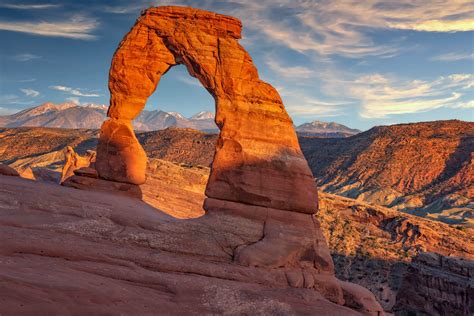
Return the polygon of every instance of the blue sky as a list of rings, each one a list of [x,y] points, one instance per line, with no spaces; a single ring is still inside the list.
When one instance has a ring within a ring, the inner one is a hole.
[[[187,5],[234,16],[242,20],[244,27],[243,38],[240,42],[250,53],[262,79],[274,85],[281,95],[288,111],[296,124],[314,120],[333,121],[364,130],[376,125],[447,119],[474,120],[474,5],[472,1],[421,1],[360,1],[356,0],[334,1],[263,0],[259,1],[236,0],[232,1],[203,0],[199,1],[0,1],[0,114],[7,114],[48,101],[108,104],[109,94],[107,87],[108,71],[112,56],[119,42],[131,27],[143,8],[160,5]],[[147,108],[182,112],[186,117],[202,110],[214,111],[213,99],[197,80],[189,76],[183,66],[176,66],[168,72],[147,104]]]

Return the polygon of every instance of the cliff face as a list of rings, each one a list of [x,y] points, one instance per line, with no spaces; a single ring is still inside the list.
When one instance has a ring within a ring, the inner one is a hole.
[[[376,127],[368,131],[346,139],[334,139],[300,138],[300,143],[320,188],[324,191],[394,208],[418,215],[453,223],[460,223],[474,228],[472,218],[474,187],[473,156],[474,140],[474,123],[458,121],[439,121],[433,122]]]
[[[425,253],[417,256],[409,266],[402,282],[401,287],[397,295],[397,302],[393,309],[400,315],[408,315],[422,312],[431,315],[474,315],[474,283],[473,279],[474,271],[474,262],[463,258],[451,257],[446,257],[433,253]]]
[[[418,257],[426,253],[434,252],[438,253],[438,257],[448,261],[453,257],[459,257],[472,264],[474,257],[474,241],[472,237],[472,230],[459,230],[445,224],[398,212],[390,209],[335,195],[320,192],[320,211],[317,215],[320,221],[332,254],[338,278],[355,282],[371,290],[375,295],[386,311],[407,311],[411,302],[406,302],[404,294],[409,283],[411,272]],[[445,300],[457,302],[459,298],[452,297],[452,289],[446,288],[438,288],[438,284],[435,282],[424,287],[417,287],[414,283],[412,291],[419,293],[428,302],[435,303],[436,298],[430,298],[431,291],[438,291],[438,297],[449,297]],[[459,278],[454,270],[450,271],[440,267],[437,271],[431,270],[427,267],[424,271],[427,277],[438,275],[450,282]],[[431,315],[427,307],[417,307],[422,311]],[[461,310],[458,303],[458,308],[452,308],[459,314]],[[422,262],[417,265],[423,267],[428,264]]]

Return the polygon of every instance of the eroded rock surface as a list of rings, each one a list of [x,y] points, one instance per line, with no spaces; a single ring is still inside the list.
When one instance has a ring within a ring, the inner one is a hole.
[[[218,141],[210,178],[207,186],[206,195],[212,198],[303,213],[314,213],[317,208],[317,194],[312,175],[300,149],[294,128],[278,93],[273,87],[259,79],[257,71],[248,53],[237,42],[241,35],[241,22],[235,18],[191,8],[177,7],[149,8],[140,16],[132,29],[124,38],[114,56],[110,71],[109,86],[111,98],[108,114],[110,120],[104,123],[98,148],[97,168],[100,176],[110,180],[140,184],[144,182],[146,168],[131,167],[130,161],[144,161],[141,150],[132,151],[127,148],[141,148],[133,133],[122,133],[117,136],[111,134],[111,125],[128,123],[142,111],[148,98],[154,91],[161,77],[174,65],[184,64],[191,76],[196,77],[216,100],[216,122],[221,131]]]
[[[8,190],[0,192],[6,196],[6,235],[13,236],[1,253],[15,266],[25,268],[16,278],[28,277],[22,282],[15,278],[7,284],[9,308],[14,308],[11,302],[46,311],[51,307],[43,300],[64,302],[65,284],[59,282],[46,291],[30,293],[41,300],[30,303],[23,302],[26,296],[16,295],[14,284],[22,283],[26,289],[31,285],[28,256],[44,256],[46,266],[55,265],[59,257],[61,273],[53,279],[63,279],[62,275],[77,268],[81,274],[74,277],[89,284],[92,279],[83,275],[104,276],[119,282],[116,287],[135,294],[113,293],[108,295],[113,300],[136,299],[144,313],[151,305],[160,307],[160,312],[187,313],[223,313],[212,299],[217,296],[229,296],[222,287],[240,290],[257,286],[271,302],[268,310],[261,310],[263,303],[242,310],[241,306],[258,297],[250,293],[247,299],[239,293],[229,314],[349,314],[358,312],[379,315],[384,311],[371,293],[355,284],[342,283],[334,276],[334,266],[318,221],[313,215],[317,209],[317,192],[310,169],[300,149],[292,123],[276,90],[260,79],[249,55],[236,41],[240,38],[241,22],[233,18],[191,8],[161,7],[146,10],[121,43],[113,58],[109,83],[111,98],[107,121],[102,125],[95,166],[99,177],[90,169],[72,167],[74,174],[63,184],[99,192],[83,192],[70,199],[57,200],[62,194],[49,187],[35,188],[51,198],[18,203]],[[164,73],[177,64],[183,64],[216,99],[216,122],[221,131],[206,191],[205,216],[180,222],[162,215],[142,201],[103,191],[142,192],[141,186],[146,182],[147,158],[133,131],[131,122],[140,112]],[[77,292],[89,286],[80,283],[69,296],[83,298],[69,303],[72,310],[84,310],[84,302],[92,299]],[[32,191],[28,182],[15,184],[22,191]],[[16,218],[18,212],[33,216],[33,221]],[[149,289],[154,291],[155,304],[146,300]],[[54,218],[42,217],[36,211],[55,213]],[[37,235],[14,230],[18,228],[33,229]],[[30,238],[55,242],[32,244]],[[46,280],[41,277],[32,280],[44,287]],[[207,284],[218,290],[206,295]],[[138,284],[143,289],[128,288],[130,282]],[[60,238],[53,238],[51,232],[64,232]],[[12,273],[7,266],[4,278]],[[275,304],[295,300],[284,306]],[[85,265],[76,261],[92,262]]]
[[[453,257],[445,257],[435,253],[423,253],[416,257],[410,265],[402,282],[401,288],[397,296],[397,303],[393,309],[401,316],[425,313],[431,315],[457,315],[461,316],[474,314],[474,281],[472,277],[474,274],[474,262],[465,258]]]
[[[167,215],[139,200],[108,193],[80,190],[13,177],[0,176],[0,237],[2,241],[0,249],[0,313],[5,314],[121,314],[212,314],[344,315],[377,314],[373,307],[368,313],[367,308],[377,304],[373,298],[364,304],[351,302],[345,307],[346,288],[330,273],[319,272],[311,267],[315,252],[305,255],[303,261],[294,260],[292,267],[243,266],[235,263],[233,250],[257,244],[266,237],[267,219],[251,210],[211,212],[197,219],[179,220]],[[290,241],[308,246],[312,238],[300,231],[300,240],[295,239]],[[298,215],[290,224],[298,224],[307,215],[277,210],[272,212]],[[365,298],[363,288],[355,286],[352,296]],[[282,225],[280,233],[285,233],[292,225]],[[279,229],[275,218],[272,230]]]
[[[19,176],[19,173],[13,168],[9,166],[2,163],[0,163],[0,175],[13,176]]]
[[[96,156],[96,152],[88,150],[85,156],[78,155],[71,146],[67,146],[67,147],[64,151],[64,165],[61,174],[61,182],[65,181],[65,180],[73,175],[75,170],[85,167],[89,167],[93,168],[95,164]]]

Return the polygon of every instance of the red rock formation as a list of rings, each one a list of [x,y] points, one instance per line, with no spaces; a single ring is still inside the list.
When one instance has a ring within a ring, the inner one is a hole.
[[[174,65],[184,64],[191,76],[198,78],[201,83],[213,96],[216,102],[216,122],[221,131],[206,193],[208,197],[285,210],[314,214],[317,208],[317,195],[312,175],[302,154],[291,120],[285,110],[280,97],[273,87],[259,79],[257,71],[249,55],[236,41],[241,37],[241,22],[234,18],[192,8],[176,7],[159,7],[146,10],[121,43],[114,56],[110,71],[109,86],[111,98],[108,114],[110,119],[103,124],[98,150],[97,170],[102,178],[141,185],[145,180],[145,156],[130,127],[130,123],[145,106],[147,98],[153,93],[161,77]],[[131,161],[140,162],[133,167]]]
[[[320,228],[309,225],[306,220],[311,215],[263,208],[268,218],[252,208],[239,208],[238,214],[232,207],[209,213],[199,218],[184,220],[176,220],[140,200],[109,193],[82,190],[0,175],[0,262],[0,315],[33,314],[127,314],[206,315],[210,314],[255,315],[378,315],[381,309],[372,296],[359,286],[348,287],[335,278],[333,274],[313,268],[314,251],[299,252],[301,246],[311,251],[311,244],[321,239],[310,236]],[[241,249],[253,263],[251,267],[235,263],[233,249]],[[261,247],[261,259],[245,249],[261,242],[270,243],[269,247]],[[278,241],[292,250],[290,258],[277,246]],[[276,256],[280,264],[267,267],[266,261],[273,261],[272,256]],[[319,247],[325,247],[325,243],[319,243]]]
[[[19,173],[14,169],[7,165],[0,163],[0,175],[13,176],[19,176]]]
[[[207,184],[204,208],[209,212],[198,220],[211,228],[229,216],[260,227],[258,240],[234,244],[229,250],[233,263],[242,266],[279,270],[285,277],[287,287],[314,289],[331,302],[365,312],[379,312],[383,310],[373,297],[357,285],[342,286],[334,275],[334,266],[318,222],[312,215],[317,211],[317,193],[312,174],[301,151],[293,125],[276,90],[260,79],[249,55],[238,43],[241,32],[241,22],[234,18],[192,8],[174,7],[160,7],[146,10],[122,41],[113,58],[109,76],[110,104],[108,112],[109,119],[102,125],[97,152],[96,168],[101,179],[136,185],[144,184],[147,158],[133,131],[131,122],[143,109],[149,96],[153,93],[161,77],[174,65],[184,64],[191,76],[196,77],[213,96],[216,103],[216,122],[220,130],[210,176]],[[80,185],[100,188],[103,180],[79,176]],[[350,298],[345,305],[344,297]]]
[[[406,315],[424,314],[435,315],[473,315],[474,311],[474,282],[472,278],[474,271],[474,261],[457,257],[445,257],[435,253],[422,253],[413,260],[408,269],[407,273],[403,279],[401,288],[397,295],[397,303],[394,308],[395,312]]]
[[[87,155],[83,157],[77,154],[71,146],[67,146],[64,152],[64,156],[65,162],[61,174],[61,178],[60,183],[64,182],[68,178],[73,175],[75,170],[85,167],[94,166],[96,158],[96,152],[92,151],[87,151]]]
[[[346,139],[333,139],[301,138],[300,143],[320,187],[324,191],[394,208],[417,215],[451,223],[455,223],[474,228],[472,217],[472,203],[474,192],[474,123],[455,120],[449,120],[374,127],[370,130]]]

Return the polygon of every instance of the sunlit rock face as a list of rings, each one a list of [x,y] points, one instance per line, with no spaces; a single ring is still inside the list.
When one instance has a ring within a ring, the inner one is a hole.
[[[131,120],[137,117],[143,109],[148,98],[156,88],[161,77],[174,65],[184,64],[191,76],[196,77],[213,96],[216,103],[216,122],[221,130],[206,194],[210,198],[305,213],[314,213],[317,209],[317,194],[312,175],[301,151],[291,120],[285,110],[280,96],[272,86],[260,80],[256,69],[249,54],[239,44],[242,26],[240,21],[231,17],[191,8],[177,7],[149,8],[140,16],[136,23],[120,44],[114,56],[110,70],[109,87],[111,94],[110,107],[108,111],[109,120],[104,123],[98,148],[97,167],[100,177],[111,180],[139,184],[145,182],[144,154],[133,133],[128,127]],[[135,160],[141,163],[136,167],[129,165]]]
[[[371,293],[356,285],[346,285],[335,278],[333,262],[319,224],[314,215],[318,206],[317,193],[312,174],[301,151],[293,124],[285,110],[280,96],[272,86],[260,80],[256,69],[249,55],[238,43],[241,33],[242,23],[234,18],[187,7],[160,7],[146,9],[120,44],[112,60],[109,81],[111,97],[107,121],[103,123],[97,151],[96,168],[101,179],[137,185],[145,183],[147,158],[131,127],[131,121],[139,115],[164,74],[174,65],[184,64],[191,76],[196,77],[213,96],[216,104],[216,123],[220,130],[210,174],[205,193],[204,209],[208,212],[197,221],[214,230],[230,216],[233,229],[224,228],[225,234],[231,233],[240,240],[245,233],[243,222],[252,223],[252,231],[259,236],[249,242],[240,242],[230,245],[228,253],[234,268],[244,266],[276,272],[283,281],[283,287],[313,289],[336,306],[344,305],[358,311],[376,314],[383,311]],[[209,232],[213,239],[221,233]],[[210,252],[209,257],[215,258],[215,254]],[[197,239],[198,244],[207,242]]]

